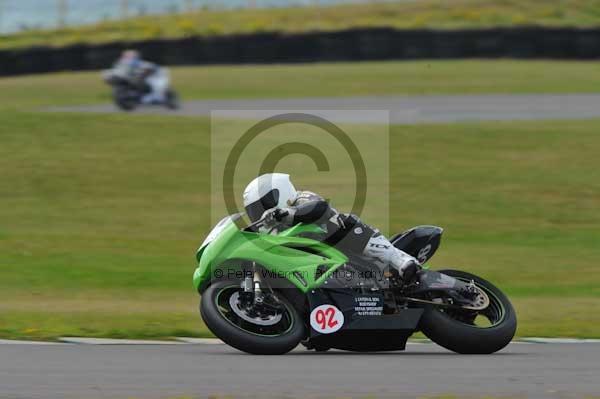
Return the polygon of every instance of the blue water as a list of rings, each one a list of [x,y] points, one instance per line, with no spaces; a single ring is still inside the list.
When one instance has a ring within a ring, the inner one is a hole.
[[[127,3],[127,15],[169,13],[186,10],[190,7],[197,8],[205,7],[216,8],[227,8],[246,7],[250,5],[261,7],[272,7],[292,5],[325,4],[358,2],[354,0],[126,0],[64,0],[66,4],[65,23],[69,25],[87,24],[107,19],[119,19],[124,13],[123,3]],[[61,0],[0,0],[0,33],[6,33],[15,32],[30,28],[43,28],[56,27],[60,20],[59,4]]]

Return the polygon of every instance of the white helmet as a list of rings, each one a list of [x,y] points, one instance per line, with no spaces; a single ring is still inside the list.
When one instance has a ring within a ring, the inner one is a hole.
[[[252,222],[259,220],[265,211],[272,208],[284,208],[291,204],[296,197],[297,192],[294,186],[291,182],[289,174],[275,173],[261,175],[253,180],[245,189],[243,195],[243,202],[248,216]]]

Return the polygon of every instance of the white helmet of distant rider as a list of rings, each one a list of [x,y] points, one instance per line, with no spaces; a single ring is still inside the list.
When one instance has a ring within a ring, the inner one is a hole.
[[[121,55],[121,60],[127,62],[133,62],[137,61],[141,59],[141,55],[140,52],[134,49],[128,49],[124,51],[123,51]]]

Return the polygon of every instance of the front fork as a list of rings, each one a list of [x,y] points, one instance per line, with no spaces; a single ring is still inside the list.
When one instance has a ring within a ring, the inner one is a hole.
[[[252,262],[252,266],[251,270],[246,270],[245,277],[242,282],[241,285],[242,290],[241,297],[244,302],[248,304],[253,304],[255,305],[264,303],[264,295],[262,287],[265,285],[260,274],[256,266],[256,262]]]
[[[241,283],[242,292],[240,296],[243,302],[247,304],[255,303],[257,295],[257,287],[258,289],[258,293],[261,293],[260,282],[257,278],[258,277],[256,271],[256,266],[254,262],[251,263],[251,271],[244,267],[244,278]]]
[[[241,284],[242,291],[240,295],[242,301],[246,306],[256,308],[268,312],[277,311],[282,309],[282,305],[272,289],[267,282],[263,280],[260,271],[257,267],[255,262],[252,262],[251,270],[247,270],[244,278]]]

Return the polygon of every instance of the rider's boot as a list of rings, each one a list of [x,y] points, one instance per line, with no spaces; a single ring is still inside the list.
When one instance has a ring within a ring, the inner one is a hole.
[[[382,235],[378,234],[370,238],[363,252],[364,255],[373,259],[379,266],[390,266],[397,271],[405,286],[414,281],[421,267],[417,259],[403,251],[395,247]]]
[[[145,105],[150,105],[154,103],[154,96],[152,93],[148,93],[141,98],[141,103]]]
[[[410,263],[404,267],[404,268],[401,275],[404,285],[406,285],[410,284],[416,280],[419,272],[422,268],[419,262],[417,261],[410,261]]]

